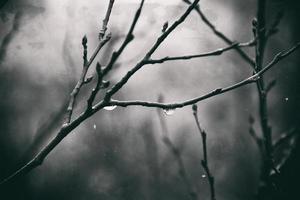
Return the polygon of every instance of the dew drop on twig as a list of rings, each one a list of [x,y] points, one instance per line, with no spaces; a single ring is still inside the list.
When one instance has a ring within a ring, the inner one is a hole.
[[[106,106],[102,109],[108,110],[106,111],[111,111],[115,109],[117,106],[115,105],[111,106]]]
[[[93,126],[93,128],[96,130],[97,127],[95,123]]]
[[[169,116],[174,114],[175,110],[176,109],[164,109],[163,112],[167,115]]]
[[[285,101],[288,101],[290,99],[287,97],[286,96]]]
[[[206,175],[204,174],[201,175],[202,178],[206,178]]]

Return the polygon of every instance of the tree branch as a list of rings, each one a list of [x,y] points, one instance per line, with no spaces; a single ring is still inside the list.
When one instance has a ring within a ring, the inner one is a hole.
[[[222,54],[227,51],[234,49],[237,47],[244,47],[251,46],[255,44],[255,40],[252,40],[252,41],[245,43],[234,43],[229,46],[222,48],[217,49],[209,52],[199,54],[189,55],[179,56],[173,57],[169,57],[169,56],[159,59],[150,59],[144,63],[148,64],[155,64],[162,63],[168,61],[182,60],[186,60],[196,58],[206,57],[211,56],[217,56]]]
[[[132,69],[128,71],[124,77],[118,82],[109,90],[106,93],[105,99],[108,100],[125,85],[130,78],[140,69],[144,66],[151,57],[152,55],[156,50],[169,35],[174,29],[184,21],[191,12],[197,5],[199,1],[200,0],[195,0],[187,9],[179,19],[177,20],[166,30],[161,35],[150,49],[146,54],[143,59],[136,64]]]
[[[79,80],[74,89],[75,91],[71,96],[69,105],[71,105],[72,109],[68,109],[67,119],[60,129],[57,134],[37,155],[25,165],[4,180],[0,182],[0,186],[5,184],[18,178],[19,177],[24,175],[38,166],[42,164],[44,160],[47,156],[67,135],[84,121],[98,111],[107,106],[108,99],[124,85],[131,76],[132,75],[127,75],[108,92],[106,94],[103,100],[96,105],[91,108],[86,110],[80,114],[77,118],[72,121],[71,120],[72,111],[76,95],[77,95],[85,79],[84,79],[88,68],[91,64],[100,50],[110,38],[110,34],[108,34],[102,41],[101,39],[98,46],[88,62],[86,62],[86,56],[84,51],[84,62],[87,65],[84,65],[82,73]],[[181,23],[182,23],[187,16],[199,1],[200,0],[196,0],[179,19],[171,26],[169,30],[164,33],[158,40],[148,53],[146,58],[149,58],[152,54],[169,34]],[[140,8],[136,12],[140,14],[144,0],[142,0]],[[135,17],[133,21],[138,21]],[[140,16],[137,13],[135,16]],[[138,71],[137,67],[135,70]],[[132,23],[135,24],[136,22]],[[71,99],[74,98],[74,100]]]
[[[90,60],[87,59],[87,39],[85,35],[83,39],[82,40],[82,44],[84,48],[83,58],[84,62],[82,70],[81,75],[76,85],[70,95],[69,105],[68,105],[66,118],[64,123],[65,125],[69,123],[70,123],[72,117],[73,109],[75,104],[76,98],[81,88],[85,83],[90,82],[85,79],[87,73],[90,66],[94,60],[96,56],[104,45],[110,40],[111,36],[110,34],[100,41]]]
[[[139,101],[140,100],[132,101],[128,101],[110,100],[110,102],[107,102],[107,105],[114,105],[123,107],[132,106],[136,106],[155,107],[165,109],[172,109],[181,108],[186,106],[195,104],[198,102],[227,92],[243,86],[248,84],[255,83],[261,78],[261,76],[269,70],[276,64],[281,60],[283,59],[292,53],[297,49],[300,47],[300,42],[289,49],[288,49],[288,50],[280,52],[261,70],[255,74],[245,79],[230,86],[222,88],[218,88],[209,92],[208,93],[198,97],[178,103],[161,103],[157,102]],[[103,104],[104,103],[100,102],[99,103],[95,105],[95,109],[97,109],[103,105]]]
[[[208,164],[207,147],[207,143],[206,141],[207,135],[205,131],[201,128],[200,123],[198,117],[198,112],[197,105],[195,104],[192,106],[193,114],[197,127],[202,139],[203,155],[203,160],[201,160],[202,167],[203,167],[206,173],[208,180],[210,188],[210,190],[211,200],[216,200],[215,193],[214,182],[214,178],[211,173]]]
[[[103,71],[103,76],[104,76],[110,71],[117,60],[124,50],[127,45],[134,39],[133,31],[134,31],[136,25],[139,18],[144,4],[144,0],[141,0],[141,1],[140,5],[135,14],[134,18],[127,34],[124,41],[123,42],[118,50],[114,52],[113,53],[109,62],[106,67]]]

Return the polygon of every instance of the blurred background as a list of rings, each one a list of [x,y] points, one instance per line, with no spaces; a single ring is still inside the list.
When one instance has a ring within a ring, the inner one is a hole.
[[[162,110],[140,107],[117,108],[111,111],[102,110],[80,125],[50,154],[42,165],[17,181],[1,189],[0,199],[74,199],[78,200],[89,199],[127,200],[142,199],[190,199],[189,189],[193,188],[199,199],[209,199],[209,186],[201,166],[202,152],[201,139],[194,120],[191,107],[176,109],[172,115],[166,115]],[[61,125],[69,94],[76,83],[82,67],[82,54],[81,39],[86,34],[88,38],[88,49],[90,54],[96,46],[98,34],[109,1],[51,0],[2,0],[0,6],[0,179],[4,178],[26,163],[31,158],[53,137]],[[255,116],[254,128],[260,136],[258,116],[258,99],[255,85],[250,85],[198,103],[200,123],[208,135],[208,152],[210,169],[216,181],[215,185],[217,200],[253,199],[259,184],[260,154],[255,142],[249,133],[249,116]],[[156,65],[148,65],[138,72],[114,98],[120,100],[142,100],[157,101],[160,95],[167,102],[183,101],[203,94],[218,87],[226,87],[251,75],[252,69],[234,50],[218,56],[184,61],[177,61]],[[112,84],[117,82],[147,51],[161,33],[163,24],[167,21],[171,24],[185,11],[187,5],[180,0],[147,0],[134,33],[136,39],[130,43],[116,65],[107,78]],[[268,106],[270,123],[275,139],[279,138],[281,133],[291,128],[298,128],[299,120],[299,90],[300,60],[298,51],[272,69],[266,76],[267,82],[276,79],[276,86],[269,94]],[[251,21],[256,14],[256,0],[230,0],[226,1],[202,0],[200,4],[203,12],[213,24],[233,41],[248,42],[253,38]],[[185,22],[176,29],[154,54],[154,58],[202,53],[226,46],[201,20],[196,12],[192,12]],[[296,0],[269,0],[267,6],[267,19],[270,24],[280,9],[285,8],[285,14],[279,26],[280,32],[270,39],[266,50],[265,63],[269,62],[276,53],[288,48],[299,40],[299,15],[300,3]],[[126,34],[139,3],[137,0],[116,0],[109,23],[109,30],[113,38],[97,58],[103,65],[109,60],[111,53],[119,47]],[[272,199],[298,196],[297,185],[299,178],[299,156],[300,144],[298,143],[280,176],[275,179],[281,193]],[[178,160],[162,140],[166,132],[174,145],[179,150],[187,173],[188,185],[179,174]],[[74,115],[82,112],[91,89],[95,83],[82,87]],[[252,47],[244,50],[254,57]],[[90,74],[95,73],[95,68],[91,67]],[[267,191],[272,197],[273,191]]]

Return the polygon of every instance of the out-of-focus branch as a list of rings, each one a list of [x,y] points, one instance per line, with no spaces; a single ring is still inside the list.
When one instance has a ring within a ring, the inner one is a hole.
[[[216,200],[215,190],[214,183],[214,178],[211,173],[209,168],[207,152],[207,144],[206,140],[207,136],[206,132],[201,128],[200,123],[198,117],[198,109],[196,104],[195,103],[192,107],[194,117],[197,127],[202,139],[203,154],[203,158],[201,161],[202,166],[207,176],[210,188],[210,192],[211,200]]]
[[[267,39],[271,36],[277,33],[278,32],[278,28],[277,28],[279,25],[284,15],[284,10],[283,8],[279,10],[274,19],[270,27],[266,32],[266,37]]]
[[[231,50],[237,47],[246,47],[251,46],[255,44],[255,40],[252,40],[252,41],[245,43],[233,43],[233,44],[226,47],[217,49],[209,52],[198,54],[181,56],[171,57],[168,56],[160,59],[148,59],[150,60],[146,61],[146,64],[155,64],[162,63],[168,61],[182,60],[186,60],[196,58],[206,57],[213,56],[218,56],[222,54],[227,51]]]
[[[216,29],[215,25],[213,25],[200,9],[200,6],[197,6],[195,9],[198,14],[204,23],[212,30],[215,35],[221,39],[226,43],[229,45],[234,44],[234,41],[233,41],[223,33],[220,31]],[[252,58],[248,56],[246,52],[243,51],[240,47],[236,46],[235,49],[237,52],[243,59],[244,60],[254,68],[255,64],[255,62]],[[189,0],[182,0],[187,4],[191,4],[191,1]]]
[[[222,88],[218,88],[201,96],[188,100],[178,103],[164,103],[154,102],[135,100],[137,101],[128,101],[110,100],[110,102],[107,102],[107,105],[114,105],[123,107],[132,106],[136,106],[155,107],[165,109],[172,109],[181,108],[186,106],[195,104],[200,101],[222,94],[235,89],[252,83],[256,83],[261,77],[261,76],[269,70],[276,64],[281,60],[283,59],[292,53],[297,49],[300,47],[300,42],[295,45],[289,49],[285,51],[283,51],[275,55],[275,56],[264,68],[253,75],[245,79],[230,86]],[[102,103],[103,102],[101,102],[94,106],[96,107],[94,108],[101,107]]]
[[[289,130],[281,134],[280,133],[280,138],[278,138],[275,142],[274,140],[273,145],[274,149],[278,148],[279,146],[283,144],[291,138],[295,136],[297,135],[295,134],[299,134],[298,133],[297,129],[293,128]]]
[[[249,133],[250,135],[256,143],[261,154],[263,157],[264,151],[263,144],[263,140],[258,136],[254,128],[255,119],[254,118],[252,115],[250,115],[248,120],[249,122]]]
[[[179,171],[179,175],[183,181],[189,194],[189,197],[193,200],[197,200],[197,194],[193,186],[190,181],[189,175],[187,171],[184,163],[182,157],[181,152],[172,141],[169,137],[169,132],[167,127],[166,122],[164,118],[161,113],[161,109],[157,109],[159,120],[163,134],[162,142],[163,140],[163,142],[170,151],[174,157],[178,165]],[[163,102],[163,97],[161,94],[158,99],[158,102]]]
[[[18,10],[20,11],[17,11],[14,17],[13,24],[11,29],[4,37],[0,46],[0,63],[1,65],[6,56],[7,50],[9,45],[19,30],[21,23],[22,18],[23,20],[24,12],[22,10]]]

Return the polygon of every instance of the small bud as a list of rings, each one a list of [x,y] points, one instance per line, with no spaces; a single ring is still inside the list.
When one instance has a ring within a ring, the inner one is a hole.
[[[84,35],[84,37],[82,39],[82,45],[85,46],[87,45],[87,40],[88,42],[86,35]]]
[[[167,30],[168,26],[168,21],[164,23],[162,30],[163,33]]]
[[[101,74],[102,70],[101,72],[101,65],[98,61],[96,65],[96,70],[98,74]]]
[[[197,112],[197,108],[198,110],[197,105],[198,104],[193,104],[192,106],[192,110],[195,112]]]
[[[86,84],[92,81],[93,80],[93,76],[86,78],[84,82]]]

